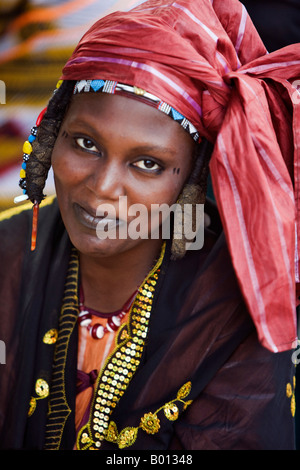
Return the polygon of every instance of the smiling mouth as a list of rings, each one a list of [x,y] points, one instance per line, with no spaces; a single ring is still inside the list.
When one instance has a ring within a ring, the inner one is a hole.
[[[110,228],[117,227],[123,224],[125,222],[118,218],[106,216],[96,216],[90,211],[84,208],[78,204],[74,202],[74,208],[77,218],[82,225],[91,230],[96,231],[96,228],[108,226]]]

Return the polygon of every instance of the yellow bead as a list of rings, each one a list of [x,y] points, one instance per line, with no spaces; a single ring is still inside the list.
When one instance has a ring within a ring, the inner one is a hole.
[[[56,88],[59,88],[63,82],[63,80],[59,80],[56,85]]]
[[[24,169],[21,169],[20,172],[20,178],[25,178],[26,177],[26,173]]]
[[[23,147],[23,151],[24,153],[29,154],[32,152],[32,147],[29,141],[25,141]]]

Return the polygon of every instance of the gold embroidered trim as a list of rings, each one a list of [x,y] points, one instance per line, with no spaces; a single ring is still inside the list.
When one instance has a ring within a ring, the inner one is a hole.
[[[107,432],[110,414],[125,391],[140,362],[147,333],[155,287],[165,251],[165,243],[158,261],[146,278],[139,290],[130,312],[128,322],[120,329],[116,338],[116,347],[112,354],[108,357],[98,379],[89,422],[80,430],[77,440],[78,449],[99,448]],[[74,249],[71,254],[65,287],[60,318],[59,332],[57,337],[55,331],[49,330],[43,338],[44,343],[49,344],[56,343],[51,390],[49,398],[49,406],[48,421],[46,426],[45,445],[45,450],[55,450],[59,449],[63,431],[66,421],[71,411],[66,399],[65,386],[65,370],[69,339],[78,319],[78,282],[79,262],[77,253]],[[31,397],[29,415],[34,412],[36,405],[36,400],[47,396],[39,397]]]
[[[50,398],[49,399],[49,410],[45,436],[45,450],[55,450],[59,449],[64,427],[67,419],[71,412],[71,410],[67,402],[65,390],[65,372],[68,348],[70,337],[76,324],[78,316],[78,281],[79,263],[77,253],[74,249],[71,254],[66,280],[63,300],[59,323],[58,336],[56,343],[53,367]]]
[[[106,360],[97,380],[92,406],[88,423],[82,427],[78,434],[76,444],[78,450],[93,449],[99,449],[107,433],[109,424],[110,415],[120,399],[125,392],[132,378],[140,363],[146,339],[154,294],[160,268],[165,252],[165,243],[164,244],[160,256],[155,266],[150,272],[139,289],[128,316],[128,322],[120,329],[116,339],[116,346],[113,352]]]
[[[184,411],[192,402],[192,400],[185,401],[184,399],[189,395],[192,386],[191,382],[187,382],[179,390],[175,399],[165,404],[153,413],[151,412],[147,413],[141,418],[139,426],[135,427],[126,427],[119,433],[115,422],[111,420],[105,439],[110,442],[116,443],[120,449],[132,446],[136,440],[140,428],[148,434],[155,434],[159,432],[160,426],[160,418],[157,416],[160,411],[164,410],[164,416],[170,421],[174,421],[178,419],[180,411],[178,407],[179,403],[183,404],[182,411]]]

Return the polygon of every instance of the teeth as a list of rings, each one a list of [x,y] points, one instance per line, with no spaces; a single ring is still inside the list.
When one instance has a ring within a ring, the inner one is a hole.
[[[85,218],[88,222],[96,227],[97,225],[104,226],[112,227],[112,226],[117,224],[118,223],[118,219],[113,218],[115,219],[104,217],[95,217],[88,213],[89,212],[84,211],[83,213]]]
[[[85,223],[89,228],[93,230],[108,231],[113,230],[120,226],[120,227],[124,225],[125,221],[118,218],[116,218],[115,214],[111,215],[109,214],[96,216],[89,212],[81,206],[77,204],[77,209],[79,213],[83,223]]]
[[[115,219],[102,218],[100,219],[96,218],[95,220],[98,220],[97,225],[99,224],[103,225],[110,224],[116,224],[117,222],[117,220]]]
[[[84,210],[83,214],[86,219],[87,220],[91,223],[96,225],[97,224],[103,222],[101,221],[106,221],[111,219],[105,219],[102,217],[95,217],[91,215],[91,214]]]
[[[98,224],[97,223],[97,219],[89,214],[90,213],[84,212],[84,216],[86,219],[88,221],[94,225]]]

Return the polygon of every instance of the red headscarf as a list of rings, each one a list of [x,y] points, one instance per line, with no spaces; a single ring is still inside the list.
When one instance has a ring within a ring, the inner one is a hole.
[[[116,12],[96,22],[81,40],[63,70],[63,79],[106,79],[137,86],[159,97],[189,119],[204,137],[215,143],[210,167],[214,191],[235,270],[241,289],[263,345],[272,351],[283,351],[295,346],[296,332],[296,294],[295,283],[298,279],[298,251],[300,230],[296,223],[299,219],[300,143],[300,98],[295,86],[300,75],[300,44],[288,46],[278,51],[268,54],[243,5],[237,0],[150,0],[128,12]]]

